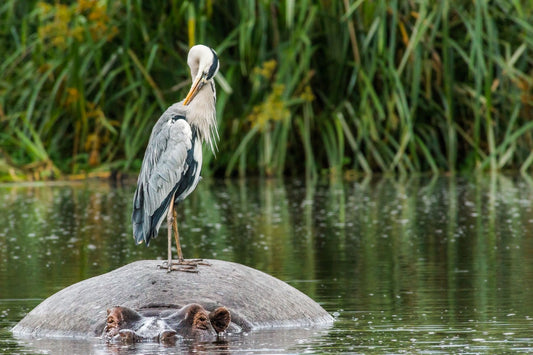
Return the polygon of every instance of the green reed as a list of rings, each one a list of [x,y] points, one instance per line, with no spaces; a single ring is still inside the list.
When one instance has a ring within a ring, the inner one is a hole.
[[[217,115],[221,140],[215,157],[206,149],[205,174],[305,175],[311,179],[323,172],[329,174],[387,172],[405,173],[431,171],[530,169],[533,162],[532,86],[533,2],[497,1],[338,1],[286,0],[274,2],[252,0],[222,1],[172,1],[161,4],[128,0],[118,2],[82,0],[68,3],[6,0],[0,8],[0,178],[43,178],[96,171],[137,171],[154,121],[168,105],[183,98],[190,84],[186,55],[191,44],[204,43],[216,49],[223,63],[217,80]]]

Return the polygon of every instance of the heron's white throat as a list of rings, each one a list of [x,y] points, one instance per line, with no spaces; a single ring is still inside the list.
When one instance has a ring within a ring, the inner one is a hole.
[[[215,152],[216,142],[218,138],[218,134],[216,118],[216,110],[215,106],[216,100],[216,95],[215,86],[212,80],[209,80],[198,92],[188,105],[184,107],[187,109],[187,120],[191,126],[195,126],[198,130],[199,137],[204,142],[208,143],[212,151]]]

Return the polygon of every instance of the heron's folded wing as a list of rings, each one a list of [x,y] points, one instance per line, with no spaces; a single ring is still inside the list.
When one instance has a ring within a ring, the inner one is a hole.
[[[134,209],[132,218],[134,226],[134,236],[138,243],[144,239],[148,243],[150,238],[155,236],[169,205],[173,192],[178,188],[183,175],[188,168],[187,158],[188,152],[192,147],[192,129],[185,119],[172,118],[162,122],[158,122],[154,128],[146,151],[138,181],[138,184],[134,199]]]
[[[150,215],[158,209],[166,198],[175,190],[188,166],[186,159],[189,151],[192,147],[192,132],[188,123],[185,120],[181,119],[174,122],[169,119],[168,128],[157,137],[158,141],[156,145],[162,150],[158,160],[154,161],[154,165],[149,178],[145,205]]]

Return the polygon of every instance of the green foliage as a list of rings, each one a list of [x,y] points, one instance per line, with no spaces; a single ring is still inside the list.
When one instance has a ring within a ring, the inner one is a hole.
[[[222,60],[218,81],[217,112],[221,139],[216,159],[206,149],[205,172],[217,174],[305,175],[311,178],[324,171],[337,176],[343,172],[397,172],[522,169],[529,170],[533,162],[532,90],[533,2],[493,1],[339,1],[271,1],[245,0],[142,2],[137,0],[52,2],[6,0],[0,7],[0,160],[20,177],[44,178],[90,171],[137,171],[153,124],[168,105],[183,98],[190,84],[186,55],[189,46],[199,42],[214,47]]]

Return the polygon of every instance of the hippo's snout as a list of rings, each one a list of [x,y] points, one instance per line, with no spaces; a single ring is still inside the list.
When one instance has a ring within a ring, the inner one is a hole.
[[[125,343],[133,343],[143,341],[158,341],[164,343],[174,343],[180,337],[196,337],[215,336],[225,331],[229,326],[231,319],[230,312],[224,307],[220,307],[209,313],[200,304],[189,304],[176,311],[169,315],[161,310],[141,310],[144,315],[127,307],[115,307],[108,309],[106,325],[104,329],[103,337],[109,340],[118,341]]]
[[[131,344],[144,341],[157,341],[166,344],[175,344],[178,337],[176,331],[172,330],[164,330],[160,332],[156,336],[152,336],[145,334],[139,333],[130,329],[120,329],[118,333],[111,337],[107,338],[113,342],[117,341],[126,344]]]

